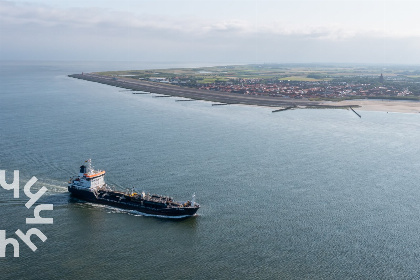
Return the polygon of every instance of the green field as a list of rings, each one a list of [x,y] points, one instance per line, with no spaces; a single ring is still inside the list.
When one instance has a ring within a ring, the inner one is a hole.
[[[218,82],[226,82],[231,80],[248,79],[287,81],[300,81],[311,82],[340,80],[340,81],[360,79],[377,79],[383,73],[384,77],[390,78],[408,79],[420,81],[420,66],[398,66],[389,67],[371,65],[365,66],[360,65],[346,66],[335,65],[297,64],[257,64],[253,65],[240,65],[188,68],[155,69],[143,70],[133,70],[102,72],[98,74],[110,76],[123,76],[138,79],[161,78],[175,79],[187,81],[193,81],[199,84],[208,84]]]

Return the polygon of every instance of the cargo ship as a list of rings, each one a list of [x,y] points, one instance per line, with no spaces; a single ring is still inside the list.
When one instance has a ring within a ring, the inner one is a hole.
[[[195,201],[194,195],[192,201],[180,202],[174,201],[172,197],[146,193],[144,191],[140,193],[136,192],[133,187],[125,192],[116,191],[105,183],[105,170],[93,170],[90,159],[80,166],[80,171],[78,175],[71,178],[68,183],[68,190],[73,197],[90,202],[100,204],[107,205],[118,208],[137,211],[143,214],[151,215],[161,217],[183,218],[195,215],[200,207]]]

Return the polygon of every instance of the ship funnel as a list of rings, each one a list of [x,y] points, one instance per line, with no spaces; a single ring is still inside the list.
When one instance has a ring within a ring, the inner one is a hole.
[[[85,175],[86,171],[86,167],[87,166],[84,165],[80,166],[80,171],[79,176],[83,176],[84,173]]]

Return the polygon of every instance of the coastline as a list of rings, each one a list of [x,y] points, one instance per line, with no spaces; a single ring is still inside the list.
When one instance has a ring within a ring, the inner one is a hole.
[[[355,100],[333,101],[313,101],[301,99],[294,99],[269,96],[245,95],[226,92],[205,90],[191,88],[137,80],[126,78],[113,78],[92,73],[86,74],[73,74],[68,76],[70,77],[110,85],[134,91],[142,91],[170,96],[182,97],[194,100],[202,100],[222,103],[223,105],[232,104],[236,104],[260,106],[274,108],[284,108],[285,110],[295,108],[344,109],[352,107],[362,111],[397,112],[398,113],[420,113],[420,102],[410,101],[384,100]],[[283,109],[279,109],[274,111],[283,111]]]
[[[229,104],[256,105],[256,106],[273,107],[279,108],[280,107],[331,107],[329,106],[321,105],[321,102],[317,101],[312,101],[301,99],[282,98],[270,96],[254,95],[247,95],[227,92],[198,89],[169,84],[160,83],[141,80],[137,80],[126,78],[119,78],[104,76],[93,73],[86,74],[73,74],[68,76],[74,78],[88,81],[95,82],[134,91],[140,91],[170,96],[188,98],[188,99],[209,101],[218,103]]]

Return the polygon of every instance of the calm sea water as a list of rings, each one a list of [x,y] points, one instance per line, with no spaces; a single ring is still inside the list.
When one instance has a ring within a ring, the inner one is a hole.
[[[0,230],[6,230],[7,237],[16,237],[15,232],[18,228],[25,232],[34,225],[25,225],[25,218],[33,216],[33,208],[26,210],[23,186],[33,175],[39,179],[34,188],[47,187],[48,191],[41,199],[41,203],[53,203],[54,211],[42,211],[41,216],[54,218],[53,225],[36,225],[48,238],[44,243],[33,235],[32,240],[39,250],[33,252],[20,241],[20,258],[13,258],[11,245],[7,250],[7,257],[0,259],[1,279],[353,279],[420,279],[420,115],[376,112],[361,112],[362,118],[347,110],[295,110],[272,114],[271,109],[243,106],[213,106],[208,102],[174,102],[179,98],[156,98],[152,95],[135,95],[114,87],[68,78],[66,74],[106,70],[160,68],[184,65],[161,65],[150,63],[2,62],[0,69],[0,170],[6,170],[8,180],[12,179],[13,170],[20,170],[20,199],[13,199],[12,192],[0,189]],[[87,158],[92,158],[94,167],[107,170],[107,182],[123,190],[132,187],[154,193],[170,195],[179,200],[188,200],[194,192],[201,207],[196,217],[177,221],[144,216],[70,199],[66,189],[67,179],[78,172],[78,168]]]

